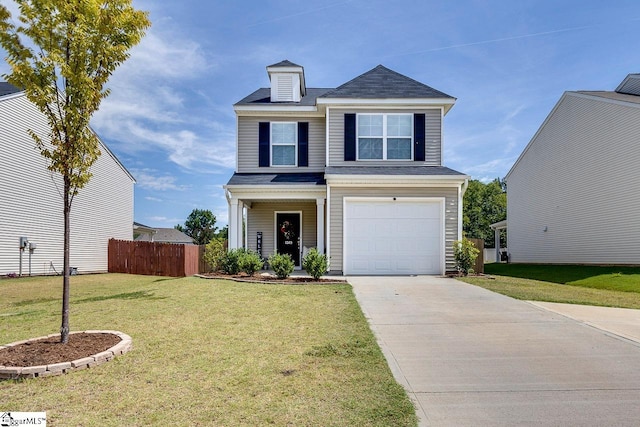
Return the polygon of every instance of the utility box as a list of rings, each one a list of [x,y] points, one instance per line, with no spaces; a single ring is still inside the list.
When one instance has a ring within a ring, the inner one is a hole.
[[[19,240],[19,247],[20,249],[24,249],[27,247],[28,243],[28,238],[26,237],[20,237]]]

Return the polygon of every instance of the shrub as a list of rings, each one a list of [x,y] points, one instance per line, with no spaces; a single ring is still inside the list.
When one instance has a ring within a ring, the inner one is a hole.
[[[206,245],[204,254],[203,259],[209,267],[211,271],[215,272],[221,269],[222,265],[222,260],[226,254],[225,239],[219,238],[214,238]]]
[[[288,277],[293,271],[295,266],[293,260],[289,254],[279,254],[276,252],[270,256],[268,260],[270,267],[274,272],[278,278],[283,279]]]
[[[302,265],[309,275],[311,275],[315,280],[319,279],[322,275],[326,273],[329,265],[328,261],[327,256],[318,252],[316,248],[312,248],[303,259]]]
[[[238,263],[240,271],[242,271],[251,276],[257,271],[263,268],[264,262],[258,253],[252,250],[247,250],[241,253],[240,252]]]
[[[457,270],[466,276],[472,268],[479,253],[479,251],[471,241],[465,238],[453,242],[454,256]]]
[[[244,248],[240,248],[238,249],[233,249],[226,252],[222,258],[220,267],[226,274],[235,275],[240,271],[240,267],[239,262],[241,254],[245,252]]]

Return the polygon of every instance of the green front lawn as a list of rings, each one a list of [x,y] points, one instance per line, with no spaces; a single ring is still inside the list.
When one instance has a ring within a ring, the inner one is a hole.
[[[0,411],[45,411],[51,425],[165,425],[174,421],[191,425],[248,426],[262,425],[383,426],[417,426],[414,408],[402,387],[396,383],[357,303],[349,285],[294,285],[252,284],[190,278],[181,279],[110,274],[72,277],[71,330],[116,329],[132,336],[134,347],[132,351],[96,368],[51,378],[0,382]],[[55,333],[59,330],[62,278],[55,277],[0,280],[0,344]]]
[[[485,265],[485,274],[524,278],[529,279],[576,286],[630,292],[640,292],[640,267],[604,266],[569,265],[548,265],[491,263]]]
[[[461,280],[517,299],[615,307],[640,309],[640,267],[630,267],[563,265],[498,264],[485,264],[485,274],[492,276],[462,278]]]

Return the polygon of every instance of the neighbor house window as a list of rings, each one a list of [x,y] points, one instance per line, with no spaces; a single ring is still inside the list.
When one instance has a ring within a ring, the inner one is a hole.
[[[413,123],[413,116],[410,114],[358,114],[357,119],[357,156],[358,160],[412,160]]]
[[[272,166],[296,166],[297,156],[297,123],[271,122],[271,151],[272,149],[271,162]]]

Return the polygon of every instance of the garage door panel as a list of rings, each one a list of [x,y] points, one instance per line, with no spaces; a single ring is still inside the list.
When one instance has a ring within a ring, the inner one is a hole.
[[[442,206],[440,201],[346,201],[345,206],[345,274],[440,274],[444,255],[442,251],[443,227]]]

